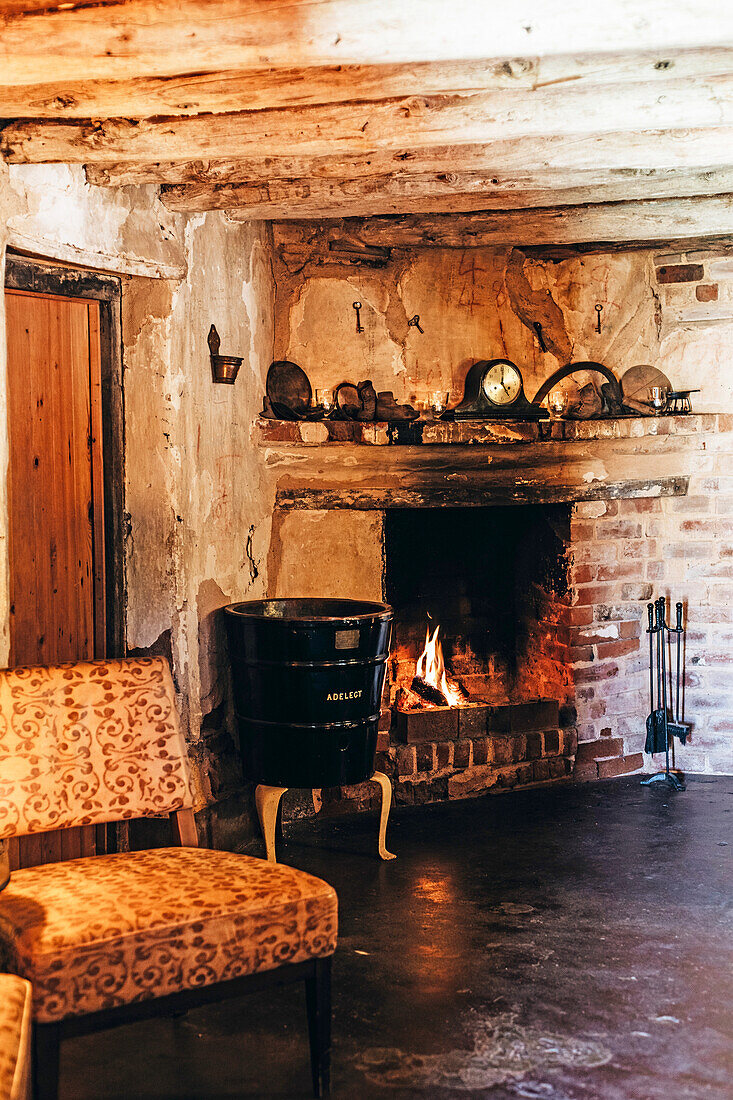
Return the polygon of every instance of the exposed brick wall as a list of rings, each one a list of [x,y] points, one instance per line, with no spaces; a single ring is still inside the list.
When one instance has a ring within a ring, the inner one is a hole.
[[[687,628],[684,697],[686,719],[694,724],[690,743],[677,750],[677,764],[691,772],[733,773],[733,438],[729,434],[707,437],[691,479],[687,497],[629,500],[577,505],[574,510],[572,576],[577,624],[570,628],[575,644],[585,651],[573,667],[579,739],[586,742],[606,736],[622,737],[626,754],[642,751],[645,733],[639,718],[649,709],[648,654],[645,604],[663,594],[671,608],[667,619],[674,617],[674,602],[683,601]]]
[[[458,722],[434,741],[403,745],[390,719],[388,687],[384,696],[377,765],[393,779],[396,802],[416,804],[530,784],[592,780],[660,766],[642,753],[649,702],[647,603],[664,594],[672,620],[676,600],[684,603],[686,628],[684,718],[693,725],[690,742],[676,748],[677,765],[689,773],[733,773],[733,415],[705,414],[698,417],[665,417],[653,422],[621,421],[578,426],[578,431],[602,437],[604,432],[629,440],[637,467],[632,476],[644,479],[646,455],[662,446],[671,455],[683,449],[690,474],[687,495],[625,498],[616,491],[607,498],[565,506],[566,529],[558,521],[558,506],[548,506],[547,514],[558,535],[558,552],[566,567],[567,584],[544,584],[539,570],[524,594],[524,632],[518,640],[521,657],[517,682],[521,693],[557,698],[560,706],[558,723],[514,734],[482,729],[480,717]],[[368,784],[320,795],[324,813],[377,807],[376,789]]]

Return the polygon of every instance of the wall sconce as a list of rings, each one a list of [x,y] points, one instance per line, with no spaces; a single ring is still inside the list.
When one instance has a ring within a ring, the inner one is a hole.
[[[214,325],[212,323],[207,340],[209,346],[212,372],[212,378],[215,383],[234,384],[242,361],[242,357],[219,355],[220,338]]]

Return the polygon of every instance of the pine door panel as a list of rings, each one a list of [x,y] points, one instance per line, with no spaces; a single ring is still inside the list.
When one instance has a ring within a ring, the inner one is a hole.
[[[97,301],[7,290],[5,296],[8,346],[8,417],[10,441],[9,484],[11,600],[11,665],[48,664],[104,656],[104,560],[100,377],[99,308]],[[23,839],[15,846],[14,863],[24,866],[95,852],[95,829],[90,827]]]

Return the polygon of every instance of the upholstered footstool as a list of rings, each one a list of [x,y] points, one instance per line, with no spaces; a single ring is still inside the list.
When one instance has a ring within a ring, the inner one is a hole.
[[[31,1093],[31,1059],[30,1055],[31,1021],[31,987],[29,982],[14,975],[0,974],[0,1100],[29,1100]]]

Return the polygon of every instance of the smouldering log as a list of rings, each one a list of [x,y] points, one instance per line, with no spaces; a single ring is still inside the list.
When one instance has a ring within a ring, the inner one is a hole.
[[[410,684],[411,691],[430,704],[440,706],[450,706],[449,701],[443,692],[438,688],[433,686],[420,677],[415,676]]]

